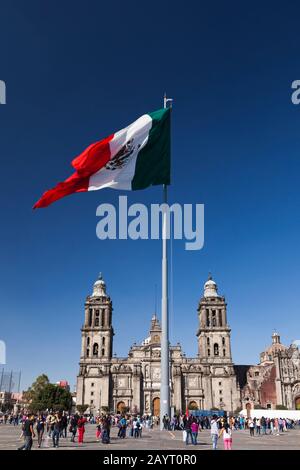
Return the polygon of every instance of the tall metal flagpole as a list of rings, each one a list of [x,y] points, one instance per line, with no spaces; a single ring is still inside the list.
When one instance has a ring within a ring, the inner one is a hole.
[[[166,414],[170,417],[170,394],[169,371],[169,330],[168,307],[168,274],[167,251],[167,234],[168,230],[167,223],[167,185],[163,185],[163,203],[164,203],[162,211],[162,313],[161,324],[162,328],[161,341],[161,379],[160,402],[160,429],[162,430],[164,426],[163,420]],[[165,93],[164,98],[164,108],[167,108],[167,103],[173,101],[167,98]]]

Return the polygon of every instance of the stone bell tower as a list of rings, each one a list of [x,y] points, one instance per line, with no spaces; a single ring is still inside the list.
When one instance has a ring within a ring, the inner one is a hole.
[[[87,404],[92,412],[99,412],[102,406],[110,406],[110,396],[109,392],[110,380],[110,370],[113,347],[113,337],[114,333],[112,325],[112,302],[106,291],[106,285],[100,273],[99,279],[94,283],[92,294],[86,297],[84,323],[81,329],[81,343],[80,370],[77,379],[77,405]]]
[[[106,292],[106,285],[100,273],[98,280],[94,283],[92,295],[88,296],[85,303],[85,320],[82,329],[82,340],[81,359],[95,359],[110,360],[112,356],[113,341],[112,314],[112,303],[110,298]]]
[[[200,300],[198,308],[199,324],[199,329],[197,333],[198,339],[198,351],[200,359],[212,364],[218,363],[225,364],[232,364],[230,334],[231,330],[227,322],[227,313],[226,309],[227,305],[224,297],[219,295],[217,285],[210,274],[208,279],[204,286],[204,295]]]

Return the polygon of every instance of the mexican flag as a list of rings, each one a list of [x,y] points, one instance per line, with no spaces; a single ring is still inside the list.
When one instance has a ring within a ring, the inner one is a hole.
[[[103,139],[92,144],[71,162],[76,171],[64,181],[59,183],[52,189],[46,191],[36,203],[33,208],[46,207],[57,200],[73,193],[91,191],[107,188],[126,190],[137,190],[146,188],[152,185],[170,184],[170,108],[156,111],[142,116],[127,127]]]

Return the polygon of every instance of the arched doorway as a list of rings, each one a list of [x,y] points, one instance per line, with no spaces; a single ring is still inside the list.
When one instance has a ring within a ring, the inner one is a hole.
[[[117,412],[120,413],[124,412],[124,410],[126,407],[125,403],[123,401],[119,401],[121,402],[118,402],[117,407]]]
[[[295,406],[296,410],[300,410],[300,396],[296,398],[295,401]]]
[[[188,407],[189,410],[197,410],[199,409],[198,405],[196,401],[190,401]]]
[[[153,415],[156,416],[160,416],[160,399],[161,398],[157,397],[153,399]]]

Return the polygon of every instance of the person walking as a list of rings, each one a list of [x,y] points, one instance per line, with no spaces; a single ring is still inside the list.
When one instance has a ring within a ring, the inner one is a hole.
[[[126,435],[127,420],[126,419],[123,415],[119,422],[119,428],[118,437],[121,438],[125,439]],[[135,435],[134,437],[136,437]]]
[[[193,442],[193,440],[191,427],[193,419],[193,418],[194,417],[190,416],[186,419],[185,423],[186,439],[186,445],[190,444],[189,443],[189,438],[191,441],[192,444]]]
[[[42,443],[43,436],[45,427],[45,421],[44,416],[40,414],[38,417],[36,426],[38,441],[38,448],[40,448]]]
[[[195,445],[197,445],[197,440],[199,428],[199,425],[197,420],[194,416],[194,418],[191,424],[192,442]]]
[[[248,425],[250,432],[250,436],[253,437],[254,437],[254,421],[250,418],[249,417]]]
[[[67,432],[68,422],[68,418],[65,412],[63,412],[63,414],[61,418],[61,424],[60,437],[68,438],[67,437]]]
[[[218,439],[219,435],[218,419],[217,415],[213,415],[210,425],[211,426],[211,430],[212,446],[213,450],[216,450],[217,448]]]
[[[267,434],[266,429],[267,431],[267,422],[265,417],[263,415],[261,419],[261,424],[262,434],[265,435]]]
[[[53,442],[53,446],[54,448],[58,448],[59,446],[59,440],[61,431],[61,427],[62,423],[61,420],[61,416],[58,412],[55,416],[55,420],[53,424],[52,438]]]
[[[99,442],[100,442],[101,434],[101,425],[100,420],[98,420],[96,426],[96,441]]]
[[[230,426],[226,421],[220,431],[219,437],[221,437],[223,434],[224,449],[227,450],[232,450],[232,431]]]
[[[83,444],[84,435],[85,431],[85,427],[86,419],[83,417],[85,416],[80,416],[80,417],[77,424],[78,434],[78,442],[79,444]]]
[[[71,433],[71,442],[75,442],[75,439],[77,431],[77,426],[78,420],[79,418],[77,414],[76,414],[71,417],[69,430]]]
[[[22,430],[23,430],[24,442],[23,446],[19,447],[18,450],[31,450],[33,442],[33,437],[35,437],[34,429],[33,428],[34,420],[34,416],[32,415],[27,415],[27,417],[23,425]]]
[[[259,434],[260,436],[261,432],[261,421],[259,417],[257,420],[256,418],[256,434]]]

